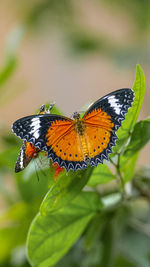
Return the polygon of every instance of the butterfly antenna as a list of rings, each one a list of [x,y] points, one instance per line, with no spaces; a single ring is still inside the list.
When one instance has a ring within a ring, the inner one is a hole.
[[[36,162],[34,160],[34,165],[37,178],[37,179],[39,183],[39,176],[36,166]]]
[[[40,169],[41,173],[46,177],[46,174],[43,169]]]

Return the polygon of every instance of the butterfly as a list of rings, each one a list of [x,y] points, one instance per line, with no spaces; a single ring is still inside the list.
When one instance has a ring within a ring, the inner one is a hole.
[[[31,160],[36,158],[38,157],[41,150],[33,145],[32,143],[25,141],[24,140],[20,150],[18,158],[15,165],[15,172],[19,172],[23,170],[26,166],[27,167]],[[53,102],[52,104],[50,104],[48,109],[47,111],[45,105],[42,105],[39,110],[38,115],[41,114],[49,114],[51,109],[53,108],[54,104]]]
[[[13,123],[12,129],[15,134],[22,139],[30,143],[37,149],[46,151],[48,158],[52,159],[52,163],[58,163],[59,167],[63,167],[68,171],[71,169],[75,171],[79,169],[83,169],[89,166],[96,166],[100,163],[103,163],[104,159],[108,160],[108,155],[112,152],[112,148],[115,144],[117,137],[116,133],[125,117],[128,110],[132,105],[134,98],[134,94],[133,89],[125,88],[123,89],[117,90],[101,98],[91,105],[82,118],[78,112],[73,112],[73,119],[63,116],[52,114],[45,114],[33,115],[21,118]]]

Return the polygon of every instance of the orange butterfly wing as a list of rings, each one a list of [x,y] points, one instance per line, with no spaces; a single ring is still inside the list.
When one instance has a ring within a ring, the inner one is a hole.
[[[78,134],[75,130],[74,127],[74,121],[69,119],[64,121],[60,120],[54,121],[51,125],[46,136],[47,140],[47,146],[51,148],[47,155],[51,158],[52,158],[53,162],[57,162],[60,166],[60,167],[64,167],[68,170],[72,168],[73,169],[81,169],[82,165],[86,166],[86,164],[84,161],[84,156],[81,148],[80,141]]]
[[[84,121],[86,126],[85,131],[85,137],[87,141],[88,147],[89,156],[91,159],[91,165],[97,165],[98,161],[102,162],[104,158],[108,159],[107,154],[107,150],[111,142],[113,129],[114,129],[114,124],[111,120],[111,118],[105,111],[104,113],[101,109],[97,110],[95,108],[92,112],[85,116],[83,118]],[[95,157],[99,158],[96,163],[94,159]]]
[[[25,140],[26,151],[25,149],[25,154],[28,159],[29,157],[31,161],[32,159],[39,151],[39,149],[33,146],[33,144],[26,141]]]

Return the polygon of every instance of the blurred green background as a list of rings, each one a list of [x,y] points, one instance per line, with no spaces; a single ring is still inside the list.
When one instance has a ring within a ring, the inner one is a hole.
[[[146,80],[146,92],[140,116],[140,120],[146,118],[150,112],[150,33],[150,0],[113,0],[84,0],[80,1],[72,0],[12,0],[0,0],[0,6],[0,118],[0,147],[1,152],[5,146],[9,149],[14,142],[13,135],[11,135],[11,124],[18,118],[34,113],[41,104],[54,101],[60,109],[65,115],[70,116],[75,111],[83,111],[89,103],[114,90],[125,87],[132,87],[134,81],[135,67],[137,63],[141,64],[145,74]],[[5,176],[5,186],[1,183],[1,190],[6,193],[0,195],[0,207],[2,211],[6,209],[9,203],[10,205],[19,198],[16,192],[15,183],[10,173]],[[147,145],[141,153],[138,163],[139,166],[150,164],[150,145]],[[131,233],[132,237],[133,247],[126,236],[127,247],[130,243],[131,249],[136,246],[135,237],[141,245],[140,249],[144,251],[149,242],[138,238]],[[117,260],[116,267],[125,266],[139,266],[146,267],[150,265],[144,260],[138,265],[133,265],[120,257]],[[67,259],[68,266],[79,266],[78,263],[71,263],[76,254],[72,249]],[[83,242],[81,238],[77,247],[76,253],[82,258],[79,251],[78,251]],[[11,164],[14,164],[16,153],[12,155],[13,160]],[[85,261],[82,266],[85,267],[90,265]],[[24,266],[17,264],[11,262],[12,266]],[[66,266],[66,261],[63,262],[59,266]],[[148,240],[150,236],[149,229],[145,228],[148,233]],[[148,209],[146,205],[144,217]],[[91,260],[89,255],[87,262]],[[6,265],[2,264],[4,266],[9,266],[6,261]],[[141,206],[146,204],[140,202]],[[137,228],[142,226],[136,225]],[[136,254],[139,253],[137,249]]]

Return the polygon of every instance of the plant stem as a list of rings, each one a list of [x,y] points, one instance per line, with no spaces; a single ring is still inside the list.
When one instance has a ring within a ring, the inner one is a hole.
[[[117,173],[117,177],[120,183],[120,189],[122,196],[123,199],[124,197],[124,192],[125,194],[124,187],[124,183],[120,169],[120,154],[118,154],[118,159],[117,164],[115,163],[114,162],[110,157],[110,161],[115,168],[116,168]]]
[[[120,182],[121,187],[121,191],[124,192],[124,183],[120,169],[120,154],[118,154],[118,160],[116,168],[117,166],[117,172]]]

